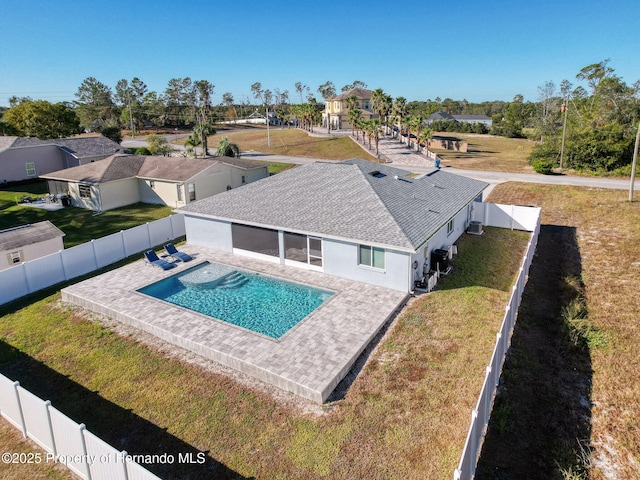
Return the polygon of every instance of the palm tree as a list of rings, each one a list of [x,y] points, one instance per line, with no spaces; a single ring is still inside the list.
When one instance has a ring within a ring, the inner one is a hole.
[[[410,150],[411,148],[411,138],[412,122],[412,118],[410,117],[407,117],[403,118],[403,124],[405,131],[406,129],[407,137],[407,146]]]
[[[357,128],[358,123],[362,118],[362,112],[359,108],[355,108],[350,110],[349,109],[348,117],[350,122],[352,126],[352,137],[353,135],[355,130],[357,134],[356,126]]]
[[[372,92],[371,98],[371,102],[372,108],[378,115],[381,122],[385,121],[386,117],[389,113],[391,109],[391,97],[385,93],[380,87]]]
[[[197,153],[196,148],[200,143],[200,141],[196,135],[190,135],[184,144],[186,148],[187,155],[191,155],[192,154],[196,159],[197,157]]]
[[[371,130],[370,139],[372,134],[375,141],[376,151],[376,156],[379,160],[379,145],[380,133],[382,130],[382,124],[380,119],[374,119],[369,121]]]
[[[196,124],[193,130],[194,134],[200,139],[202,145],[203,153],[204,157],[208,156],[208,136],[215,134],[215,128],[214,130],[208,122],[204,121]]]
[[[405,97],[397,97],[393,103],[392,109],[397,120],[399,131],[399,139],[402,144],[402,130],[404,117],[407,115],[407,103]]]
[[[411,127],[415,132],[416,137],[417,141],[417,148],[418,154],[420,151],[420,143],[419,138],[421,133],[424,129],[424,120],[425,120],[423,116],[418,114],[411,117],[410,122]]]
[[[429,128],[424,129],[419,135],[418,140],[420,142],[424,142],[425,148],[425,154],[428,158],[429,148],[429,142],[432,138],[433,137],[433,133],[431,129]]]
[[[240,155],[240,149],[237,144],[229,142],[228,137],[224,136],[219,142],[216,149],[216,156],[239,157]]]

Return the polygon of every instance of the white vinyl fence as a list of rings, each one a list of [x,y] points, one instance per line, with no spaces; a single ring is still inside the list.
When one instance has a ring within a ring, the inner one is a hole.
[[[159,480],[161,479],[130,459],[126,452],[117,450],[87,430],[83,424],[78,424],[53,407],[49,401],[45,401],[34,395],[3,375],[0,375],[0,414],[23,433],[23,437],[33,439],[46,453],[34,452],[27,454],[4,452],[2,462],[55,464],[62,463],[84,480]]]
[[[471,423],[458,468],[454,471],[453,480],[470,480],[474,478],[478,458],[492,409],[505,357],[509,347],[519,308],[523,291],[527,281],[529,269],[536,249],[540,228],[541,208],[525,207],[485,203],[479,208],[474,208],[474,219],[483,222],[484,225],[523,230],[532,231],[515,284],[511,294],[500,330],[497,335],[496,343],[489,366],[486,367],[485,378],[476,406],[471,415]]]
[[[184,215],[178,214],[138,226],[67,249],[0,271],[0,305],[28,294],[101,268],[130,256],[179,237],[185,235]]]

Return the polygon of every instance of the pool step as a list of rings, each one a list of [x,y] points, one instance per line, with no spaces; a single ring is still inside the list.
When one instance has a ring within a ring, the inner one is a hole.
[[[249,280],[246,276],[239,272],[234,272],[226,276],[221,279],[216,288],[225,289],[236,289],[241,287],[246,284]]]

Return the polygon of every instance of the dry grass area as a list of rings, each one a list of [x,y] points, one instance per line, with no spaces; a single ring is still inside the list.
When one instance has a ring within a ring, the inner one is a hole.
[[[434,132],[436,136],[451,138],[468,143],[468,152],[465,153],[439,149],[433,149],[443,160],[442,165],[465,169],[498,171],[522,173],[534,173],[533,169],[528,163],[527,159],[535,143],[526,139],[515,139],[491,135],[472,134],[443,132]]]
[[[444,279],[436,292],[414,299],[391,325],[346,393],[314,414],[282,401],[229,377],[186,362],[87,319],[71,309],[60,308],[58,293],[3,309],[0,324],[0,372],[23,383],[24,387],[49,400],[59,409],[119,449],[133,453],[161,453],[208,452],[205,465],[150,465],[150,469],[163,478],[356,479],[450,479],[460,457],[470,420],[508,298],[529,234],[489,228],[482,237],[462,236],[453,274]]]
[[[4,458],[0,466],[0,477],[4,480],[22,480],[26,479],[39,480],[72,480],[78,478],[62,464],[56,464],[52,459],[47,463],[46,452],[31,440],[25,440],[21,433],[4,419],[0,419],[0,444],[2,453],[12,453],[12,463],[5,463]]]
[[[271,128],[269,132],[271,146],[269,148],[266,127],[248,127],[247,128],[235,129],[219,128],[216,134],[208,138],[209,147],[213,150],[223,136],[227,136],[232,143],[237,143],[242,153],[257,152],[268,154],[307,157],[334,160],[344,160],[356,157],[375,161],[375,157],[369,154],[347,137],[316,137],[308,135],[305,131],[294,128]],[[185,139],[178,141],[184,143]]]
[[[640,309],[640,202],[628,203],[626,192],[562,186],[502,184],[491,193],[490,201],[541,206],[543,214],[540,240],[506,366],[479,468],[478,479],[523,478],[618,480],[640,478],[640,413],[640,325],[637,320]]]

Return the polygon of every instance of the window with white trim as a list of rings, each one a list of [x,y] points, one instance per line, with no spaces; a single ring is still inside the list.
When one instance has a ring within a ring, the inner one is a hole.
[[[17,251],[15,252],[11,252],[9,255],[9,259],[11,264],[17,264],[22,262],[22,256],[21,251]]]
[[[91,189],[90,185],[79,185],[79,194],[80,198],[91,198]]]
[[[189,183],[188,185],[189,201],[194,201],[196,200],[196,196],[195,183]]]
[[[447,235],[449,235],[453,232],[454,228],[454,219],[452,219],[448,222],[447,227]]]
[[[36,172],[35,163],[33,162],[29,162],[25,164],[27,177],[28,176],[32,177],[36,176]]]
[[[358,261],[359,265],[369,266],[370,267],[380,269],[384,269],[385,265],[385,249],[378,247],[374,247],[366,245],[359,245],[359,259]]]

